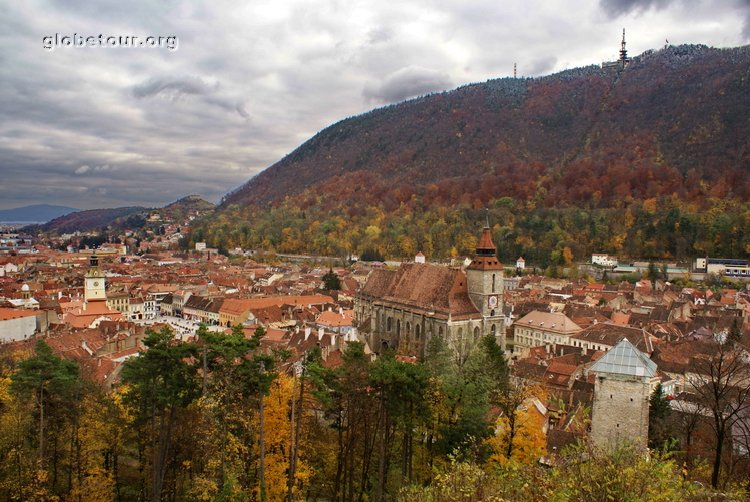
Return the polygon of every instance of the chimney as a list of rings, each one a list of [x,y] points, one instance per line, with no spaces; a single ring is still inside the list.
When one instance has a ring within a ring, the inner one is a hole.
[[[333,347],[337,347],[338,337],[336,334],[331,334],[331,346]]]
[[[318,341],[321,341],[323,337],[324,333],[324,329],[323,328],[319,328],[318,331]]]
[[[306,326],[304,331],[305,335],[304,339],[306,342],[311,333],[311,328],[308,326]]]
[[[296,327],[295,325],[295,334],[298,334],[300,332],[300,328],[298,324]]]

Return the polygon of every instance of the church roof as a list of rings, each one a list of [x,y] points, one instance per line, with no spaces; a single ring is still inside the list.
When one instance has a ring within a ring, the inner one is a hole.
[[[373,270],[361,292],[361,293],[383,301],[396,303],[416,309],[432,312],[438,316],[457,318],[479,316],[479,312],[469,297],[467,280],[464,272],[459,269],[430,264],[416,263],[404,263],[397,271]]]
[[[603,374],[601,373],[652,378],[656,373],[657,365],[643,353],[633,346],[633,344],[626,338],[624,338],[591,366],[590,371],[599,374]]]

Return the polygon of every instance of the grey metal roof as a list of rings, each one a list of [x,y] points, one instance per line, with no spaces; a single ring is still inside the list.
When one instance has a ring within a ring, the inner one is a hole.
[[[657,365],[643,353],[633,346],[631,342],[624,338],[591,366],[590,371],[597,373],[605,373],[652,378],[656,373]]]

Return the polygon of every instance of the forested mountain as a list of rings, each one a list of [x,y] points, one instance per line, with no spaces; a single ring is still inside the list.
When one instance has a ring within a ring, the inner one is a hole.
[[[566,71],[546,77],[492,80],[378,109],[329,126],[274,165],[225,197],[215,216],[194,228],[193,239],[229,246],[263,247],[283,251],[343,254],[373,247],[392,257],[406,257],[421,249],[432,258],[471,252],[484,207],[491,207],[490,218],[502,258],[515,259],[519,254],[542,264],[561,259],[565,246],[578,258],[593,252],[610,252],[633,257],[685,258],[698,255],[747,256],[744,242],[750,241],[750,177],[750,46],[717,50],[703,46],[678,46],[643,53],[621,71],[593,66]]]

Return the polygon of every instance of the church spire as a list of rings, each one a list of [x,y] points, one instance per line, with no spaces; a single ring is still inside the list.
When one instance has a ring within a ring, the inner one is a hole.
[[[470,269],[493,270],[501,270],[502,266],[496,256],[496,247],[492,239],[491,230],[489,223],[489,216],[487,209],[485,225],[483,229],[478,243],[476,249],[476,254],[468,268]]]

